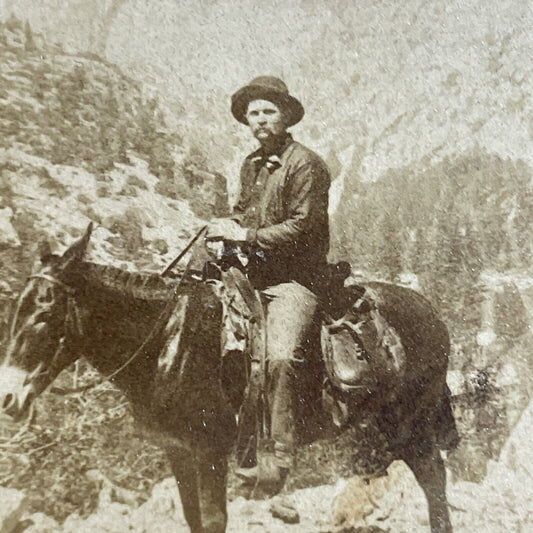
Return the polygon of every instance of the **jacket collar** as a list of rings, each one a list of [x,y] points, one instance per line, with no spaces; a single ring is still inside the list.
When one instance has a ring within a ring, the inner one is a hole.
[[[274,148],[266,152],[262,147],[252,154],[250,159],[255,164],[256,170],[258,170],[265,165],[271,172],[282,166],[282,157],[287,149],[294,141],[292,136],[290,133],[286,133],[279,141]]]

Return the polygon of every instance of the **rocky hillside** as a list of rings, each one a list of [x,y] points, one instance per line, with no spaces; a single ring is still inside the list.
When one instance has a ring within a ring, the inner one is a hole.
[[[129,267],[157,270],[170,261],[199,224],[199,218],[223,213],[227,206],[224,178],[208,171],[201,153],[187,145],[165,125],[165,118],[155,99],[145,98],[139,85],[127,77],[116,67],[95,56],[66,54],[16,19],[12,18],[0,25],[0,102],[2,109],[0,116],[0,218],[3,230],[0,239],[0,272],[5,293],[17,287],[21,272],[27,271],[38,240],[46,238],[58,249],[63,249],[91,220],[98,224],[91,258],[100,262],[112,262]]]
[[[298,490],[283,498],[284,504],[289,504],[299,513],[298,523],[289,523],[287,518],[273,517],[272,510],[279,500],[247,501],[240,497],[229,503],[228,533],[256,532],[283,533],[399,532],[426,533],[429,529],[425,498],[412,473],[400,462],[391,465],[387,476],[375,479],[366,484],[357,479],[339,480],[336,484]],[[531,425],[533,421],[533,404],[529,404],[514,429],[497,461],[490,462],[488,472],[481,484],[448,479],[448,494],[454,528],[462,533],[517,531],[529,531],[533,526],[531,511],[533,500],[530,488],[533,475],[527,467],[533,459],[531,448],[523,444],[529,440]],[[11,504],[11,525],[24,524],[26,533],[122,533],[127,530],[136,533],[161,533],[172,530],[187,531],[174,480],[169,477],[155,486],[149,499],[141,505],[135,501],[135,494],[115,486],[106,478],[93,471],[92,475],[98,480],[100,488],[98,509],[88,519],[73,514],[60,526],[55,520],[40,513],[27,513],[23,495],[14,491],[0,491]]]

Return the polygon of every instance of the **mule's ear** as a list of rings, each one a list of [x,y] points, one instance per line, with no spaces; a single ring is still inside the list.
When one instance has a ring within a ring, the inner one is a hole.
[[[93,228],[93,223],[91,222],[88,226],[86,230],[84,235],[77,241],[70,246],[64,253],[62,257],[63,266],[67,266],[74,262],[78,262],[83,260],[86,252]]]

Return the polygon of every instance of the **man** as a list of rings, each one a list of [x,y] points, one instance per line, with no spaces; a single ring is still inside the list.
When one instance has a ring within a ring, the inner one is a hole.
[[[251,469],[240,469],[241,477],[260,481],[262,477],[277,480],[282,485],[294,459],[297,398],[295,392],[300,372],[314,354],[308,353],[317,307],[317,296],[320,291],[329,244],[328,208],[329,172],[320,156],[294,140],[286,130],[302,119],[304,112],[302,104],[290,94],[284,82],[272,76],[261,76],[232,95],[231,112],[238,121],[249,126],[260,147],[245,159],[241,172],[241,191],[231,219],[218,219],[209,226],[208,238],[240,243],[249,256],[247,271],[252,285],[260,291],[266,314],[267,395],[271,419],[271,436],[274,442],[274,458]]]

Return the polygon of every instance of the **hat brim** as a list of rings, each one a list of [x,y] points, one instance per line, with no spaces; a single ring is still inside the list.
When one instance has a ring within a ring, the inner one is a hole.
[[[305,112],[303,106],[299,100],[288,94],[283,93],[279,91],[256,85],[250,85],[242,88],[232,96],[231,111],[236,120],[248,126],[246,116],[248,105],[251,101],[260,99],[270,101],[277,105],[285,113],[287,120],[287,127],[293,126],[303,118]]]

